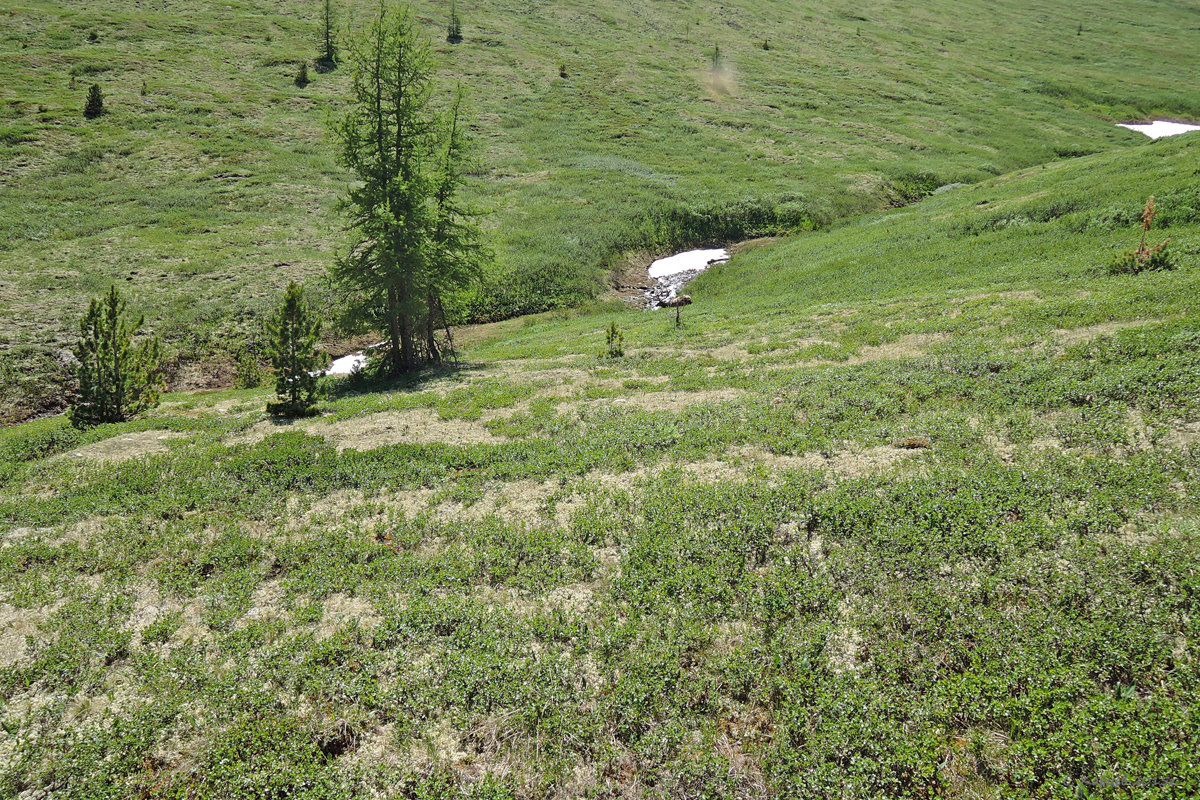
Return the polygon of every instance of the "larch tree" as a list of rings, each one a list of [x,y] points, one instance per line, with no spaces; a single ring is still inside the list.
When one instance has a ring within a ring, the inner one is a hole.
[[[327,72],[333,70],[337,63],[337,49],[334,32],[335,20],[332,4],[332,0],[323,0],[322,17],[322,28],[319,44],[321,52],[316,61],[319,71]]]
[[[446,293],[463,288],[476,272],[483,251],[477,246],[473,214],[455,199],[464,179],[465,144],[457,99],[445,115],[434,108],[431,51],[406,8],[382,8],[363,38],[347,47],[353,82],[349,110],[333,129],[340,145],[340,161],[359,178],[341,203],[353,232],[352,247],[331,267],[332,282],[341,290],[350,329],[374,328],[386,333],[389,344],[389,370],[393,375],[418,369],[423,361],[441,357],[432,333]]]

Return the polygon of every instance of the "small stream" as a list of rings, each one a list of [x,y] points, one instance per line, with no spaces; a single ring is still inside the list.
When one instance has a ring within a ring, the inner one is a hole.
[[[654,261],[648,268],[648,276],[656,281],[655,285],[644,292],[647,309],[654,309],[662,307],[663,302],[676,297],[685,286],[711,265],[725,263],[731,258],[726,248],[692,250],[680,253]]]

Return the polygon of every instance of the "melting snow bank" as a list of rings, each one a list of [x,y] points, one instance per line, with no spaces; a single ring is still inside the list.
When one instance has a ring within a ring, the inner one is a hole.
[[[1189,123],[1174,122],[1163,120],[1157,120],[1146,124],[1132,124],[1118,123],[1119,126],[1145,135],[1153,139],[1161,138],[1186,133],[1192,131],[1200,130],[1200,125]]]
[[[726,263],[730,257],[726,248],[688,251],[654,261],[650,266],[648,271],[649,277],[657,281],[656,285],[645,292],[648,309],[659,308],[664,301],[674,298],[683,287],[712,264]]]
[[[367,363],[367,351],[384,346],[387,342],[380,342],[364,350],[351,353],[333,360],[328,368],[312,372],[315,376],[326,375],[338,376],[343,375],[349,375],[364,368]]]
[[[365,352],[362,351],[353,353],[334,360],[324,372],[324,374],[331,375],[347,375],[352,373],[365,367],[367,359]]]

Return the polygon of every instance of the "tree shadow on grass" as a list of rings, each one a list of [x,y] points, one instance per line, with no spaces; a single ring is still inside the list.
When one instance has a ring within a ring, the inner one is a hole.
[[[457,363],[446,361],[426,367],[414,372],[398,376],[388,375],[381,362],[369,364],[367,368],[343,377],[326,377],[321,380],[322,395],[328,400],[335,400],[375,393],[416,393],[424,390],[434,381],[449,377],[463,378],[484,373],[488,365],[483,362],[468,362],[460,359]]]

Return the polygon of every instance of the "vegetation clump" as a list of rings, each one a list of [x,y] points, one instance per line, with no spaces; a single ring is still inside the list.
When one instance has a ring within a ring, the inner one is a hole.
[[[1170,241],[1169,237],[1157,245],[1149,246],[1146,241],[1147,236],[1152,227],[1153,220],[1157,214],[1154,196],[1150,196],[1143,210],[1141,228],[1143,232],[1139,246],[1133,250],[1120,253],[1109,264],[1108,273],[1112,275],[1131,274],[1138,274],[1145,271],[1158,271],[1174,269],[1175,265],[1168,255],[1166,248]]]
[[[76,370],[78,388],[70,413],[72,421],[79,426],[123,421],[145,409],[157,404],[163,381],[160,366],[160,346],[157,337],[148,338],[134,347],[133,338],[144,322],[144,317],[131,318],[128,314],[125,301],[114,285],[103,298],[92,299],[80,325],[80,337],[74,351],[78,364]]]
[[[310,81],[309,80],[307,62],[301,62],[294,80],[295,85],[300,88],[306,87]]]
[[[273,415],[292,417],[310,416],[315,410],[316,374],[327,362],[327,355],[315,348],[321,332],[321,323],[312,312],[301,286],[293,281],[288,286],[281,304],[275,315],[268,321],[267,330],[269,337],[269,357],[276,374],[276,394],[279,401],[267,404],[267,411]]]
[[[262,385],[265,375],[259,360],[254,353],[248,349],[240,351],[235,366],[235,376],[234,383],[237,388],[246,389],[257,388]]]
[[[85,103],[83,112],[86,119],[94,119],[100,117],[104,112],[103,95],[99,84],[92,84],[89,90]]]
[[[624,356],[623,345],[623,335],[616,324],[615,320],[611,320],[606,333],[606,350],[605,355],[609,358],[620,358]]]

